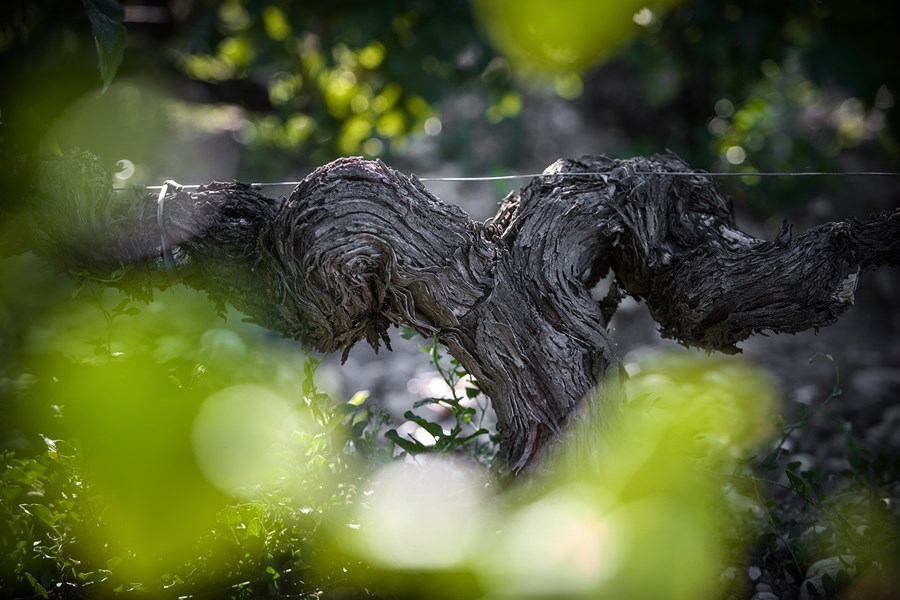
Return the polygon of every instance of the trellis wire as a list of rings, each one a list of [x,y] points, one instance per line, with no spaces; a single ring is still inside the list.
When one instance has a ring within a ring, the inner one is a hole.
[[[672,176],[744,177],[793,177],[830,176],[835,177],[858,176],[898,176],[900,173],[884,172],[764,172],[750,173],[685,171],[683,172],[626,172],[630,175],[650,174]],[[168,272],[173,272],[175,265],[168,239],[164,219],[164,212],[166,196],[170,187],[177,190],[202,188],[202,184],[179,184],[172,180],[166,180],[164,184],[159,186],[143,186],[144,190],[159,190],[157,202],[157,218],[160,231],[160,241],[165,267]],[[495,176],[457,177],[419,177],[420,181],[427,182],[444,181],[461,182],[492,181],[522,179],[531,179],[540,177],[573,176],[610,176],[620,171],[584,172],[536,173]],[[303,182],[297,181],[286,181],[284,182],[273,182],[251,183],[250,187],[296,186]],[[117,188],[117,190],[138,189],[140,185],[133,188]]]
[[[748,173],[724,172],[684,171],[682,172],[632,172],[633,175],[692,176],[725,177],[858,177],[862,176],[875,177],[900,177],[900,173],[871,171],[845,172],[754,172]],[[572,176],[611,176],[614,171],[603,171],[601,172],[573,172],[517,174],[493,176],[453,177],[417,177],[421,182],[471,182],[525,179],[531,179],[543,177]],[[280,182],[255,182],[248,185],[257,188],[265,187],[294,186],[299,185],[303,181],[284,181]],[[167,186],[161,185],[152,186],[134,186],[146,190],[161,190]],[[187,184],[179,186],[184,189],[196,189],[206,184]],[[117,190],[131,190],[131,187],[117,188]]]

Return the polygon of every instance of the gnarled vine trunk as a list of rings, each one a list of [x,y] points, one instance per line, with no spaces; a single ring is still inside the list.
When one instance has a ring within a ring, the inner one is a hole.
[[[526,187],[506,198],[495,218],[475,223],[460,208],[440,202],[415,177],[402,174],[377,161],[343,158],[312,172],[285,200],[272,199],[241,183],[213,183],[194,192],[172,191],[160,207],[150,195],[136,202],[117,197],[91,156],[77,155],[47,161],[29,208],[36,227],[35,250],[72,274],[104,279],[141,297],[177,281],[206,290],[216,299],[229,302],[258,323],[323,351],[347,350],[363,338],[376,347],[388,340],[388,326],[406,324],[425,334],[436,334],[491,398],[499,420],[502,462],[514,472],[537,466],[572,419],[590,412],[595,385],[617,387],[619,370],[614,344],[606,325],[624,293],[646,301],[663,334],[686,344],[733,353],[736,343],[759,331],[790,332],[830,325],[850,306],[859,274],[883,264],[900,265],[900,209],[879,215],[866,222],[828,223],[796,237],[785,227],[773,241],[758,240],[737,229],[731,208],[710,177],[670,155],[624,160],[596,157],[558,161]],[[610,294],[600,302],[591,297],[591,288],[611,270],[616,275]],[[175,268],[165,270],[164,255],[170,256]]]

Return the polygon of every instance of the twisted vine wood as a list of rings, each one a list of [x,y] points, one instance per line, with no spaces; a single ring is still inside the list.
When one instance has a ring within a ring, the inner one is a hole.
[[[858,276],[880,265],[900,265],[900,208],[866,220],[828,223],[795,236],[787,226],[771,241],[756,239],[737,228],[730,204],[707,174],[672,176],[691,169],[674,154],[619,160],[598,156],[556,161],[542,176],[504,200],[496,216],[482,223],[471,220],[460,208],[441,202],[414,176],[405,175],[379,162],[347,157],[321,167],[305,179],[287,199],[273,199],[241,183],[212,183],[195,191],[174,191],[166,197],[162,221],[158,219],[156,198],[148,196],[137,202],[116,196],[106,174],[91,155],[75,154],[45,162],[28,205],[36,232],[34,250],[71,274],[106,279],[142,298],[177,281],[206,291],[218,302],[229,302],[257,323],[323,351],[346,351],[358,341],[389,345],[388,327],[406,324],[427,335],[436,334],[490,398],[498,416],[502,464],[514,473],[537,466],[573,419],[597,413],[595,386],[618,387],[620,378],[615,346],[607,325],[624,293],[645,301],[664,335],[682,343],[725,352],[736,352],[736,343],[760,331],[793,332],[830,325],[852,304]],[[609,295],[599,302],[590,296],[593,285],[611,270],[616,276]],[[175,269],[166,273],[160,239],[170,240]]]

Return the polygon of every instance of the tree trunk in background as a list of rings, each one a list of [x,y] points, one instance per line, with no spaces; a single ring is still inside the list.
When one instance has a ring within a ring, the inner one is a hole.
[[[736,352],[736,343],[759,331],[792,332],[831,324],[851,305],[859,274],[883,264],[900,265],[900,209],[867,220],[829,223],[794,237],[786,226],[772,242],[755,239],[736,228],[731,207],[708,175],[694,172],[673,154],[617,161],[602,156],[558,161],[520,192],[508,195],[495,218],[474,223],[460,208],[440,202],[413,176],[404,175],[375,160],[341,159],[315,170],[284,200],[271,199],[243,184],[213,183],[194,192],[172,191],[160,207],[153,196],[132,201],[111,191],[108,176],[89,155],[81,154],[46,161],[28,208],[35,231],[32,248],[71,275],[107,281],[139,297],[178,282],[208,291],[218,302],[229,302],[259,324],[325,352],[348,349],[363,338],[377,349],[391,325],[408,325],[426,335],[436,334],[490,397],[498,417],[503,465],[514,472],[537,467],[574,417],[603,418],[594,391],[598,383],[614,392],[621,382],[614,343],[606,327],[623,293],[646,301],[664,336],[712,350]],[[616,276],[607,298],[592,299],[591,288],[611,270]],[[165,269],[163,257],[168,254],[175,268]]]

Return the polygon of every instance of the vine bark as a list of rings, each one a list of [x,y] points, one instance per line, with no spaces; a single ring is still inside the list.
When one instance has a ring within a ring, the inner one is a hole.
[[[388,327],[403,324],[442,341],[490,397],[498,417],[503,464],[513,472],[537,467],[573,419],[597,414],[595,386],[615,390],[620,380],[615,344],[606,326],[625,293],[645,301],[664,336],[711,350],[737,352],[737,342],[762,331],[793,332],[830,325],[852,304],[858,276],[881,265],[900,266],[900,209],[867,220],[829,223],[795,236],[786,225],[773,241],[758,240],[737,228],[731,206],[709,175],[691,169],[674,154],[619,160],[598,156],[556,161],[542,176],[506,198],[494,218],[475,223],[460,208],[440,202],[415,176],[403,175],[380,162],[346,157],[315,170],[285,199],[273,199],[242,183],[216,183],[167,195],[160,219],[156,199],[148,195],[135,201],[116,195],[107,175],[90,155],[78,154],[46,161],[27,205],[34,230],[33,249],[72,275],[103,280],[141,297],[178,282],[206,290],[217,302],[229,302],[259,324],[325,352],[346,351],[360,340],[389,346]],[[608,295],[600,301],[591,296],[594,285],[611,271],[615,276]],[[167,272],[162,258],[170,250],[176,268]]]

